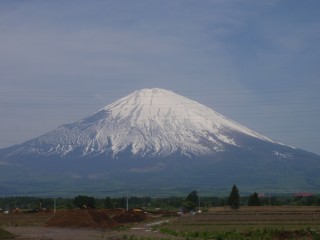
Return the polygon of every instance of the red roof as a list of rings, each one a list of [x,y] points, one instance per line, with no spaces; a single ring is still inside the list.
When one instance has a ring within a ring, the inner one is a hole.
[[[310,193],[309,193],[295,193],[294,196],[297,197],[309,197],[314,195]]]

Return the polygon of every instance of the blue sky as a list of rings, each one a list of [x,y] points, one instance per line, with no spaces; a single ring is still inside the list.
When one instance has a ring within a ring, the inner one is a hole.
[[[158,87],[171,90],[208,106],[222,114],[274,140],[320,154],[320,96],[319,92],[320,86],[320,0],[272,0],[266,1],[242,0],[86,0],[43,1],[39,0],[1,0],[0,8],[0,148],[20,143],[43,134],[65,123],[71,123],[87,116],[114,101],[138,89]]]

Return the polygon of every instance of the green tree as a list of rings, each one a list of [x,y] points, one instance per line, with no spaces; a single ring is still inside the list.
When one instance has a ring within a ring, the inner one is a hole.
[[[254,192],[253,194],[249,196],[248,202],[248,206],[261,206],[261,203],[260,198],[257,192]]]
[[[90,208],[94,208],[95,206],[95,201],[93,197],[83,196],[84,195],[80,195],[76,197],[75,197],[74,201],[74,205],[80,208],[88,207]]]
[[[237,185],[233,185],[232,189],[229,196],[227,204],[232,208],[230,209],[234,209],[235,210],[240,208],[240,197],[238,189],[236,186]]]
[[[190,192],[185,200],[183,204],[184,209],[188,211],[194,210],[197,206],[199,202],[199,199],[197,191],[193,190],[195,191]]]
[[[105,208],[113,208],[113,205],[111,200],[110,197],[106,197],[104,203]]]

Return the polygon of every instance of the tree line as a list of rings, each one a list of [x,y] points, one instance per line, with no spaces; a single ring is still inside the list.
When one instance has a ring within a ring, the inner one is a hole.
[[[236,185],[231,188],[229,195],[224,197],[216,196],[200,196],[196,190],[192,191],[184,197],[175,197],[157,198],[130,196],[114,197],[96,198],[92,196],[80,195],[73,198],[54,198],[24,197],[6,197],[0,198],[0,210],[17,208],[22,209],[35,209],[44,208],[53,209],[54,205],[58,209],[89,208],[126,208],[128,203],[129,209],[136,208],[152,209],[175,210],[180,210],[191,211],[198,208],[205,209],[210,207],[225,206],[229,206],[233,209],[237,209],[243,206],[261,206],[266,205],[279,206],[283,205],[300,206],[320,206],[320,196],[316,195],[304,196],[282,195],[266,196],[262,196],[255,192],[249,195],[241,196]]]

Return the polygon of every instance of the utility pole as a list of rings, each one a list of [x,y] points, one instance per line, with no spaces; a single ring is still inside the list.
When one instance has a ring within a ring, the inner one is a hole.
[[[128,213],[129,208],[129,204],[127,203],[129,203],[128,199],[128,195],[127,193],[126,204],[126,209]]]
[[[54,197],[54,214],[56,214],[56,197]]]
[[[269,193],[269,207],[271,207],[271,193]]]

